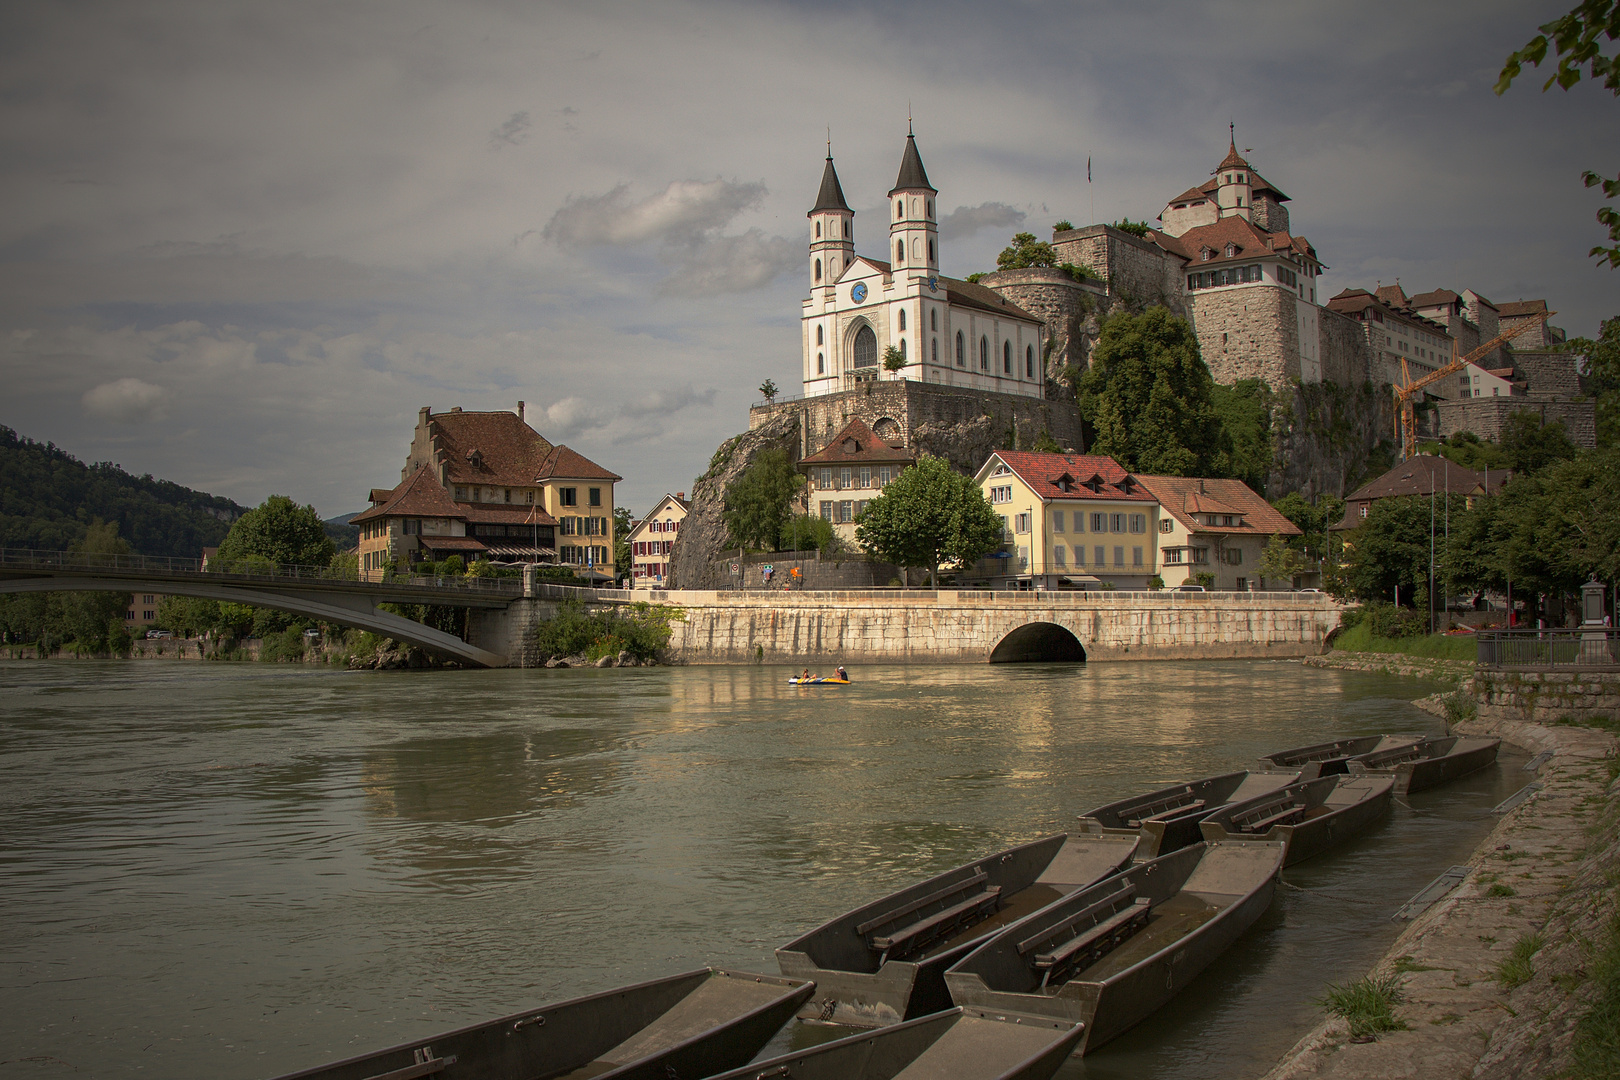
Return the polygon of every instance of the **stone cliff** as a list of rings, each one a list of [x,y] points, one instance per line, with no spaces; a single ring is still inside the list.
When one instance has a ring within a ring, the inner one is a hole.
[[[800,419],[794,412],[782,412],[762,420],[747,431],[724,442],[714,453],[707,471],[692,482],[690,507],[679,532],[671,565],[669,587],[673,589],[715,589],[729,587],[729,575],[722,561],[728,538],[723,518],[725,489],[765,450],[781,448],[795,461],[800,457]]]

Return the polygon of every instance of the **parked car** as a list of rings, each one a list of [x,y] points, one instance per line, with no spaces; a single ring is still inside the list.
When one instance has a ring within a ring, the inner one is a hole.
[[[1322,593],[1321,588],[1311,587],[1298,589],[1297,591],[1301,593],[1307,593],[1318,594]]]
[[[312,641],[321,638],[321,633],[318,629],[312,628],[308,628],[303,632],[303,636],[307,639]]]
[[[169,639],[174,636],[171,631],[163,629],[149,629],[145,635],[147,639]]]
[[[1206,590],[1204,586],[1196,584],[1184,584],[1176,587],[1173,591],[1198,592],[1205,592]]]

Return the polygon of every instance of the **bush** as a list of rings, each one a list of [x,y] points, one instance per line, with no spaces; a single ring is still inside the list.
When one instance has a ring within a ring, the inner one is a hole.
[[[1399,975],[1391,974],[1367,977],[1350,984],[1329,986],[1329,992],[1316,1003],[1330,1013],[1346,1020],[1352,1037],[1366,1037],[1389,1031],[1405,1029],[1407,1025],[1394,1016],[1394,1007],[1405,1000]]]
[[[278,633],[261,638],[259,659],[264,662],[301,662],[304,658],[306,645],[302,629],[298,626],[292,626]]]
[[[453,554],[445,559],[439,566],[439,574],[446,576],[460,576],[466,572],[466,562],[462,556]]]
[[[684,611],[672,605],[652,605],[644,602],[589,612],[581,601],[569,600],[561,603],[556,617],[537,622],[531,634],[536,652],[551,657],[582,655],[591,660],[626,652],[639,661],[655,659],[671,638],[671,622],[684,620]]]
[[[1394,640],[1425,635],[1427,631],[1427,620],[1414,610],[1379,601],[1364,605],[1360,621],[1364,623],[1373,636]]]

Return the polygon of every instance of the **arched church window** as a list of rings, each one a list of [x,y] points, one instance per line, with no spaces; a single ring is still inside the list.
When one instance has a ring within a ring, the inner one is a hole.
[[[988,341],[986,336],[981,336],[979,361],[981,370],[988,370]]]
[[[934,262],[935,256],[934,245],[934,241],[930,239],[927,244],[928,250],[928,258],[930,263]]]
[[[938,358],[938,340],[936,336],[931,342],[931,362],[936,365],[939,363]]]
[[[877,351],[875,334],[870,325],[863,324],[854,338],[853,353],[853,366],[857,368],[874,367],[877,363]]]
[[[896,245],[896,265],[903,265],[904,261],[904,240],[897,240]]]
[[[928,200],[926,205],[927,207],[927,216],[932,220],[934,214],[934,210],[932,201]]]
[[[903,200],[897,199],[895,204],[896,218],[898,221],[903,215]]]
[[[821,224],[818,220],[815,225],[815,236],[819,239],[822,234],[822,228]]]
[[[930,329],[933,331],[938,331],[937,308],[930,308]]]
[[[816,344],[819,346],[824,344],[824,329],[820,324],[816,328]]]
[[[1003,350],[1003,372],[1008,375],[1012,374],[1011,361],[1011,348],[1010,341],[1004,341]]]
[[[903,332],[907,329],[906,320],[906,313],[904,309],[900,309],[898,313],[898,329]]]
[[[825,370],[824,358],[824,354],[818,352],[817,359],[817,367],[816,371],[818,375],[824,374]]]
[[[819,258],[815,260],[814,269],[814,278],[818,283],[822,277],[822,266],[821,261]]]
[[[900,354],[903,359],[907,356],[907,342],[905,338],[901,338],[899,342],[899,350]]]
[[[955,339],[955,361],[957,367],[965,367],[964,340],[964,336],[962,331],[957,331]]]
[[[1026,347],[1026,378],[1034,378],[1033,349],[1031,344]]]

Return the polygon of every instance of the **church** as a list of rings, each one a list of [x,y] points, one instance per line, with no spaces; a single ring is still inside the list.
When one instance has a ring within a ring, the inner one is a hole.
[[[816,203],[809,212],[811,296],[804,301],[802,319],[803,392],[806,398],[834,394],[870,382],[907,380],[1024,397],[1042,398],[1045,388],[1044,321],[991,289],[941,275],[936,200],[913,135],[908,132],[897,179],[887,196],[888,238],[884,260],[855,254],[854,213],[846,201],[829,150]]]

